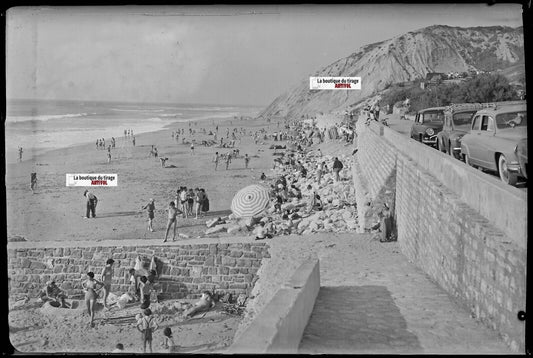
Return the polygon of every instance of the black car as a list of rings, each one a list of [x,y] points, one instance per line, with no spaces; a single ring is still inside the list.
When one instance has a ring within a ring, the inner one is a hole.
[[[442,130],[444,122],[444,113],[445,107],[433,107],[421,110],[416,114],[415,121],[411,127],[410,136],[411,138],[428,145],[432,146],[436,146],[437,140],[437,134]]]

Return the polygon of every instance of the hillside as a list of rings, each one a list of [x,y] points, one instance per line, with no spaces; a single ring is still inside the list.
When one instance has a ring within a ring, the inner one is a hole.
[[[326,112],[346,109],[387,88],[392,84],[423,78],[430,72],[462,72],[472,70],[498,71],[505,75],[509,74],[511,82],[524,77],[525,70],[524,61],[523,28],[500,27],[482,27],[464,28],[435,25],[398,36],[388,40],[363,46],[350,55],[312,73],[308,76],[361,76],[362,89],[342,91],[309,90],[309,77],[302,79],[301,83],[277,97],[259,116],[280,116],[299,117],[306,114],[314,115],[318,112]]]

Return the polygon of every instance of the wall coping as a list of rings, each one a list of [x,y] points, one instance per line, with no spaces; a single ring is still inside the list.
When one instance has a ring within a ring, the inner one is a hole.
[[[7,249],[39,249],[43,248],[47,249],[60,248],[95,247],[118,247],[123,246],[132,247],[136,246],[141,247],[168,246],[170,247],[177,246],[207,244],[222,244],[245,243],[260,243],[265,241],[256,241],[253,236],[243,237],[200,238],[180,240],[174,242],[170,241],[163,243],[161,239],[133,239],[111,240],[103,240],[87,242],[88,241],[30,241],[8,242]]]
[[[308,259],[301,265],[276,293],[272,299],[250,325],[230,347],[226,353],[296,353],[314,306],[320,287],[319,259]]]

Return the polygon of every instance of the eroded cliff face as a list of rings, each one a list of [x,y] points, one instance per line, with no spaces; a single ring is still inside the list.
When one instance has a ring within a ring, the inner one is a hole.
[[[366,98],[386,89],[390,84],[409,81],[425,77],[428,72],[462,72],[472,70],[495,71],[500,69],[502,74],[510,76],[510,80],[516,80],[524,76],[525,68],[524,61],[523,28],[499,27],[485,27],[465,28],[436,25],[415,31],[384,41],[364,46],[350,55],[312,73],[308,76],[361,76],[362,90],[332,91],[309,90],[309,77],[302,79],[301,83],[278,97],[262,112],[261,116],[278,116],[299,117],[306,114],[314,115],[318,112],[327,112],[337,110],[343,110],[360,102]]]

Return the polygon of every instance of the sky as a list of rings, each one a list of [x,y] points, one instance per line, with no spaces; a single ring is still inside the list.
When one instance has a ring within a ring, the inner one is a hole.
[[[267,105],[282,93],[295,86],[321,68],[356,51],[361,46],[395,37],[434,24],[465,27],[480,26],[522,26],[522,10],[519,4],[456,4],[422,5],[385,4],[379,5],[211,6],[27,7],[16,7],[8,10],[6,18],[6,98],[64,99],[240,105]]]

